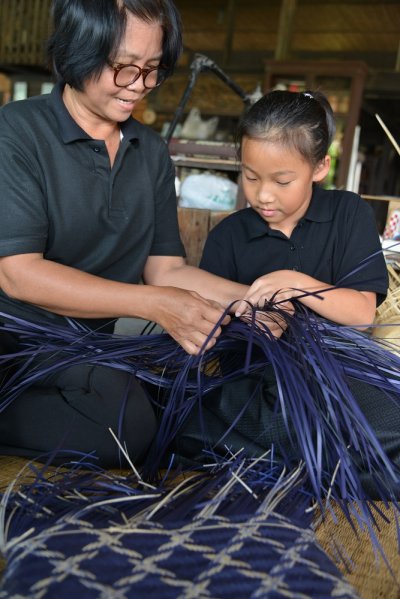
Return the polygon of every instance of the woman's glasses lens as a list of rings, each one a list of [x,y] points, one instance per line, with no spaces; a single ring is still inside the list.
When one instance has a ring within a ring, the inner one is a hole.
[[[159,85],[162,81],[162,77],[160,77],[161,68],[157,68],[150,70],[143,70],[134,65],[126,65],[128,66],[118,67],[115,78],[115,84],[118,86],[125,87],[135,82],[143,74],[144,87],[148,88],[153,88]]]

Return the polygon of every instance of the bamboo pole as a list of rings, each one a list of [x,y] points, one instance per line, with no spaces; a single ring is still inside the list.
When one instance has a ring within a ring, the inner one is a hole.
[[[387,136],[396,150],[399,155],[400,155],[400,148],[393,136],[381,118],[378,114],[375,114],[375,116],[385,132]]]

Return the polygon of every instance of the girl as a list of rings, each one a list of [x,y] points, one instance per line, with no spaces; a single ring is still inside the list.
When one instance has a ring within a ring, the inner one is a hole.
[[[225,219],[211,231],[207,240],[200,266],[205,270],[251,286],[236,312],[239,317],[245,311],[247,302],[260,306],[273,297],[276,301],[295,298],[305,292],[319,292],[299,299],[303,304],[322,316],[338,323],[366,327],[373,322],[376,307],[385,297],[388,283],[386,267],[372,210],[357,194],[341,190],[326,190],[319,186],[328,173],[330,166],[329,147],[335,134],[335,123],[331,107],[323,94],[318,92],[295,93],[284,91],[273,91],[259,100],[242,119],[239,130],[243,190],[250,207],[237,212]]]
[[[262,308],[266,302],[300,303],[318,315],[337,323],[365,328],[373,322],[376,305],[385,298],[387,287],[387,271],[372,210],[358,195],[342,190],[326,190],[319,186],[330,169],[329,147],[335,132],[334,117],[330,106],[323,94],[317,92],[295,93],[283,91],[274,91],[261,98],[244,116],[238,129],[244,194],[250,206],[227,217],[211,231],[205,245],[200,267],[213,273],[250,286],[244,300],[238,304],[236,315],[241,317],[249,303]],[[293,345],[291,351],[285,338],[297,341],[284,333],[281,358],[265,368],[263,372],[241,377],[213,391],[202,400],[201,417],[195,411],[177,437],[176,453],[200,462],[204,459],[204,443],[208,441],[215,451],[225,454],[228,448],[234,453],[243,448],[246,454],[259,455],[274,447],[277,455],[293,461],[304,459],[305,450],[301,440],[302,430],[296,435],[297,410],[302,411],[308,400],[312,415],[307,422],[320,418],[335,429],[335,419],[329,418],[325,402],[326,397],[337,406],[349,392],[354,414],[360,408],[384,450],[396,464],[400,465],[400,410],[397,403],[384,391],[361,380],[344,376],[344,369],[331,352],[337,378],[329,387],[329,377],[322,376],[306,345]],[[360,478],[371,496],[378,495],[373,479],[364,467],[362,458],[348,440],[348,451],[360,468]],[[300,346],[305,355],[296,354]],[[294,329],[301,336],[301,326]]]

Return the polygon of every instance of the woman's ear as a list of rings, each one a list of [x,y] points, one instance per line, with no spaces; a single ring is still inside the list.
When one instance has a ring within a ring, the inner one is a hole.
[[[331,164],[331,157],[328,155],[326,155],[323,160],[320,161],[316,166],[313,173],[313,181],[315,182],[319,182],[323,180],[327,175],[329,171]]]

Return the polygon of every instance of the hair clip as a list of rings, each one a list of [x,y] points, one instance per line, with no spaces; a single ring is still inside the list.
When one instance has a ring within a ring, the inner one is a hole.
[[[308,98],[314,99],[313,95],[312,94],[307,92],[303,92],[303,95],[306,97],[310,97]]]

